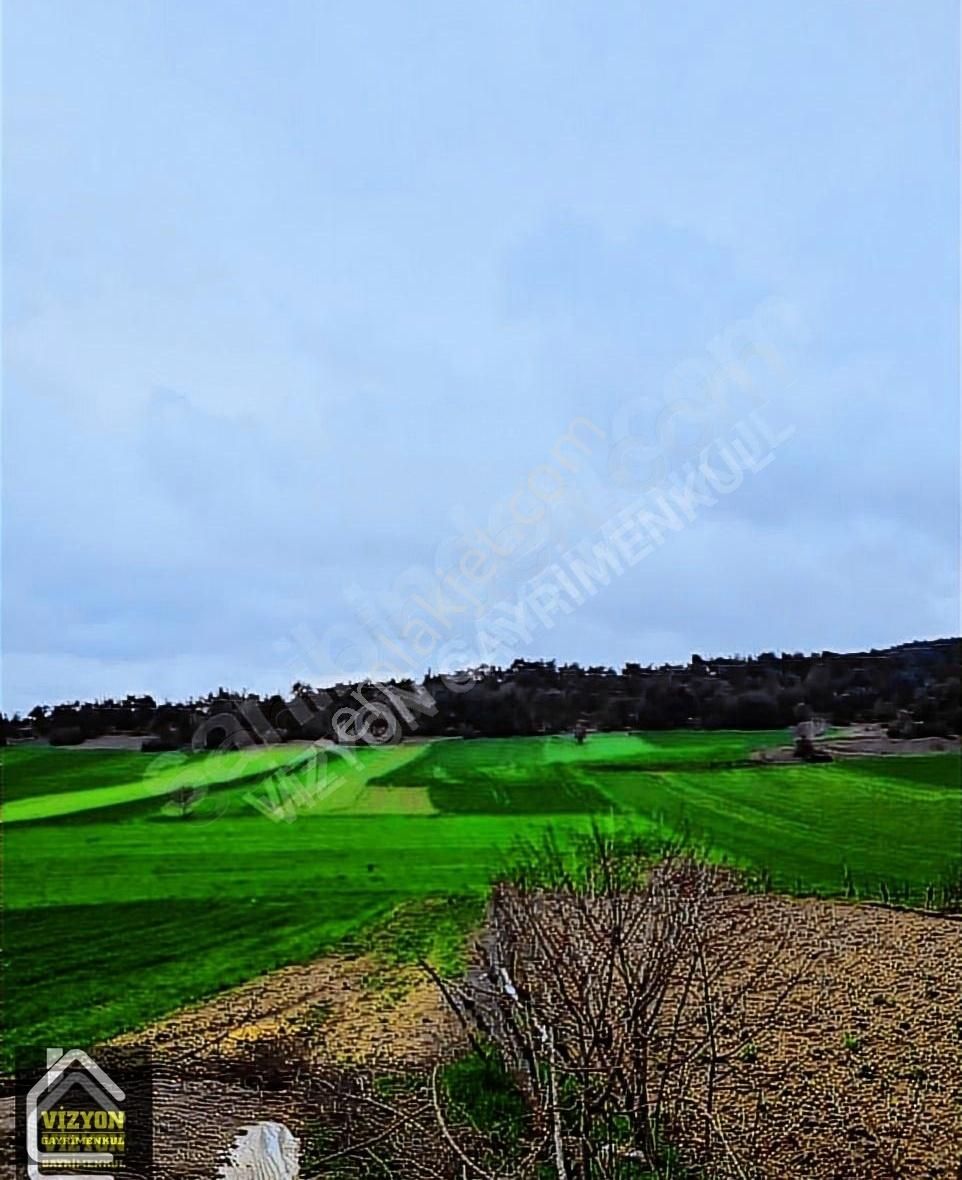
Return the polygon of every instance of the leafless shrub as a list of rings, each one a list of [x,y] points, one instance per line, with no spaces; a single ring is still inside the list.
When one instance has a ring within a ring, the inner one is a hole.
[[[678,1175],[679,1158],[719,1176],[747,1176],[750,1167],[729,1142],[717,1099],[729,1082],[730,1062],[755,1041],[804,966],[798,962],[786,973],[785,939],[748,972],[721,975],[726,966],[738,961],[752,940],[751,908],[738,905],[740,883],[731,871],[700,863],[676,849],[665,849],[656,861],[644,848],[622,849],[597,832],[589,853],[570,860],[550,847],[528,874],[496,886],[474,969],[459,987],[441,986],[476,1043],[493,1042],[524,1094],[530,1111],[530,1133],[514,1175],[543,1174],[546,1163],[560,1179]],[[436,1116],[467,1174],[487,1176],[494,1174],[459,1144],[435,1095]]]
[[[471,969],[457,984],[428,969],[480,1058],[496,1056],[522,1099],[524,1116],[509,1150],[456,1099],[442,1069],[391,1079],[361,1069],[319,1069],[294,1031],[252,1041],[249,1062],[231,1052],[231,1067],[264,1094],[281,1087],[300,1092],[299,1109],[309,1108],[319,1130],[303,1173],[345,1177],[395,1176],[413,1180],[544,1180],[623,1180],[656,1177],[752,1177],[763,1160],[766,1123],[762,1086],[751,1090],[751,1062],[785,999],[809,968],[812,954],[794,950],[796,926],[760,938],[756,906],[733,871],[699,862],[678,848],[625,847],[599,833],[570,855],[546,845],[522,872],[496,885]],[[202,1057],[216,1056],[223,1034],[209,1030]]]

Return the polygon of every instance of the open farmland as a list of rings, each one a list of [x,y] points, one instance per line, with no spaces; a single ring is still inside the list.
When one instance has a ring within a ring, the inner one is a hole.
[[[488,882],[507,864],[520,841],[538,841],[549,827],[562,839],[596,824],[685,839],[710,855],[765,873],[774,886],[800,892],[878,896],[882,891],[920,905],[957,866],[962,829],[958,757],[948,755],[850,760],[822,766],[745,765],[752,750],[784,741],[784,733],[594,734],[580,747],[570,737],[440,742],[367,750],[319,766],[313,750],[293,745],[226,754],[155,756],[121,751],[22,747],[5,750],[8,1047],[33,1039],[90,1041],[143,1025],[187,1003],[286,963],[304,961],[346,940],[363,941],[369,928],[390,929],[389,915],[404,903],[408,915],[429,898],[453,898],[451,923],[462,923],[479,910]],[[435,952],[451,931],[432,906],[417,938],[406,934],[404,953]],[[208,792],[184,819],[165,797],[185,781],[204,783]],[[276,770],[293,767],[293,795]]]

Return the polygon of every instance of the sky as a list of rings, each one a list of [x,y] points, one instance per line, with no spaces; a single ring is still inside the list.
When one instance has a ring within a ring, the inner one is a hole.
[[[959,632],[959,13],[954,0],[732,0],[459,4],[202,0],[6,0],[3,25],[3,707],[141,692],[177,699],[219,687],[281,692],[292,684],[535,657],[616,665],[737,652],[865,648]],[[668,526],[631,536],[654,507]]]

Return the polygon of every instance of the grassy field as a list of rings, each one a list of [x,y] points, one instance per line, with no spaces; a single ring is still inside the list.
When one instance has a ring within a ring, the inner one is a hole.
[[[868,759],[815,766],[738,766],[755,747],[783,743],[784,733],[687,733],[593,735],[580,747],[569,737],[434,743],[372,750],[324,761],[296,746],[223,755],[155,756],[117,751],[20,747],[4,751],[7,1044],[85,1042],[143,1024],[175,1008],[284,963],[301,960],[375,928],[383,942],[388,916],[402,906],[407,943],[429,950],[438,911],[427,907],[423,932],[410,938],[428,898],[479,899],[522,840],[537,841],[549,827],[563,840],[595,823],[688,839],[709,854],[769,873],[776,888],[877,896],[881,886],[916,903],[957,862],[962,832],[959,761],[951,755]],[[205,786],[206,793],[186,820],[164,798],[175,786]],[[451,913],[471,913],[460,900]]]

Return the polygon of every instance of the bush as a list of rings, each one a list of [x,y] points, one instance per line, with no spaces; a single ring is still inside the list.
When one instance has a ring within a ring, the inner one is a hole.
[[[144,739],[141,744],[141,752],[152,753],[156,753],[176,751],[180,749],[180,743],[176,738],[168,737],[153,736]]]
[[[79,725],[59,727],[50,732],[49,739],[50,744],[54,746],[63,746],[78,745],[83,743],[86,738],[82,729]]]

